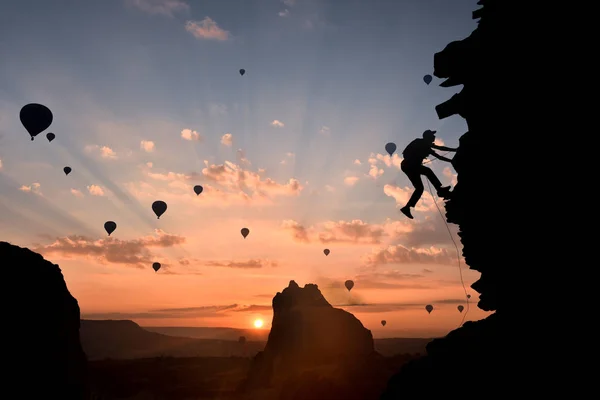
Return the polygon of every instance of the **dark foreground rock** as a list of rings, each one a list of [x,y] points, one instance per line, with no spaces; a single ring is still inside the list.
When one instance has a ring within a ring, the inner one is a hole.
[[[3,376],[3,392],[11,398],[30,399],[51,398],[55,399],[76,400],[87,398],[86,383],[86,358],[79,341],[80,312],[77,300],[70,294],[59,267],[45,260],[42,256],[27,249],[12,245],[6,242],[0,242],[0,264],[2,273],[3,335],[4,350],[3,361],[6,367]]]

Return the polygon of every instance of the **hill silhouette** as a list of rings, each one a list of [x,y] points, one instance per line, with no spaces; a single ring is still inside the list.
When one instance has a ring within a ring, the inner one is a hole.
[[[211,357],[252,356],[264,348],[264,343],[248,339],[243,346],[238,341],[239,335],[233,340],[203,339],[170,336],[146,330],[131,320],[81,320],[81,339],[82,345],[87,355],[90,360],[110,359],[129,359],[159,357],[163,356],[176,357]]]
[[[535,387],[538,392],[541,387],[532,385],[533,375],[541,375],[540,364],[531,358],[519,360],[523,355],[532,353],[535,328],[524,305],[535,280],[527,272],[532,237],[537,235],[533,212],[522,204],[518,188],[531,182],[531,176],[517,160],[524,160],[531,148],[525,146],[526,137],[531,134],[527,127],[532,124],[532,107],[540,97],[523,67],[531,54],[530,39],[534,30],[529,24],[537,17],[528,2],[481,0],[477,4],[484,6],[472,14],[479,24],[469,37],[449,44],[434,56],[434,75],[445,80],[441,87],[464,86],[460,92],[435,108],[440,119],[458,115],[466,120],[469,129],[460,139],[460,145],[452,163],[458,175],[457,184],[445,204],[447,221],[458,225],[465,260],[469,267],[481,273],[481,278],[470,287],[480,293],[478,307],[495,313],[480,321],[466,323],[443,338],[434,340],[427,346],[427,355],[406,365],[390,381],[382,400],[421,396],[464,394],[463,383],[468,376],[470,388],[483,389],[477,394],[487,397],[504,393],[515,393]],[[518,280],[514,276],[516,264],[524,266]],[[499,250],[498,244],[507,242],[511,249]],[[499,190],[502,183],[510,183],[510,188]],[[527,221],[517,227],[509,221]],[[515,255],[520,259],[515,265]],[[502,138],[502,147],[497,143]]]
[[[3,377],[3,392],[17,398],[58,398],[68,400],[85,399],[87,395],[86,358],[81,346],[79,337],[80,312],[77,300],[70,294],[59,267],[44,259],[41,255],[6,242],[0,242],[0,263],[3,283],[2,300],[4,307],[4,335],[5,352],[2,359],[8,369]]]

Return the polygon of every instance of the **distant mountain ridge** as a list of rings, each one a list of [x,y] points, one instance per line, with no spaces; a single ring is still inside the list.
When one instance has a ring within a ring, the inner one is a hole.
[[[130,359],[166,356],[175,357],[252,357],[264,349],[269,330],[245,330],[233,328],[189,327],[142,327],[130,320],[90,320],[82,319],[80,333],[82,346],[89,360],[114,359]],[[375,350],[385,356],[409,353],[424,353],[426,345],[431,339],[422,339],[398,338],[396,339],[375,339]],[[238,342],[239,336],[245,336],[247,340],[244,346]]]

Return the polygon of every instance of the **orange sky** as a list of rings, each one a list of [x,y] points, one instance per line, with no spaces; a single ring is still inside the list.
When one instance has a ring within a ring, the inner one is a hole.
[[[461,117],[439,120],[434,108],[459,90],[424,84],[423,75],[431,73],[433,55],[451,40],[468,35],[476,25],[469,12],[448,7],[436,13],[420,3],[389,2],[397,11],[382,12],[356,1],[343,24],[336,26],[337,17],[327,21],[331,7],[313,1],[279,15],[280,3],[258,2],[251,9],[256,18],[242,18],[216,1],[209,19],[204,8],[191,3],[184,14],[99,1],[86,5],[22,7],[16,1],[10,11],[8,37],[0,45],[9,56],[0,65],[0,197],[0,239],[31,248],[62,267],[68,286],[86,318],[127,318],[147,326],[209,326],[252,327],[253,319],[262,318],[270,325],[270,299],[293,279],[299,284],[317,283],[330,303],[353,312],[377,336],[435,336],[459,326],[462,316],[456,306],[467,303],[458,268],[456,225],[448,230],[427,188],[410,221],[399,212],[414,189],[400,169],[402,149],[426,129],[438,130],[438,143],[456,147],[467,126]],[[47,105],[55,116],[50,128],[32,141],[19,120],[20,108],[31,101]],[[428,164],[445,185],[455,184],[457,177],[449,164],[435,160]],[[155,200],[167,201],[168,211],[158,221],[150,207]],[[480,275],[464,268],[464,282],[476,305],[477,293],[468,288]],[[30,23],[33,14],[40,20],[74,28],[68,31]],[[111,219],[118,228],[109,239],[102,226]],[[488,314],[472,306],[466,319],[479,319]],[[392,141],[398,146],[393,158],[386,154],[385,143]],[[347,278],[356,281],[350,297],[342,285]],[[155,261],[164,265],[157,274],[150,268]],[[244,226],[252,231],[245,240],[239,232]],[[199,197],[192,190],[194,184],[205,188]],[[57,138],[49,144],[44,134],[54,132]],[[424,310],[427,303],[436,307],[430,315]],[[412,23],[397,24],[397,14]],[[66,165],[73,169],[67,177],[62,171]]]

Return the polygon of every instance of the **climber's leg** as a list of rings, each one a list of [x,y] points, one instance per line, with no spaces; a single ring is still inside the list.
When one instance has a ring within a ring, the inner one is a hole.
[[[410,208],[415,207],[418,201],[422,195],[424,188],[423,184],[418,168],[411,167],[410,165],[406,165],[404,162],[400,165],[402,170],[407,176],[413,185],[415,189],[406,205],[399,210],[409,218],[413,219]]]
[[[447,198],[450,194],[450,186],[442,187],[442,184],[435,174],[429,167],[421,166],[419,170],[421,174],[426,176],[435,188],[437,191],[437,195],[442,198]]]

